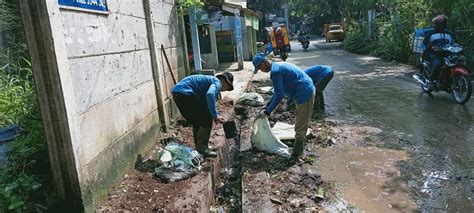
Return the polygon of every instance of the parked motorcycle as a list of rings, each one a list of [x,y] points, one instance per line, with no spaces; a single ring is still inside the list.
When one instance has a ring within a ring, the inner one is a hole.
[[[430,62],[420,56],[420,60],[421,64],[420,73],[412,76],[421,84],[422,92],[428,93],[442,91],[444,91],[452,94],[454,101],[459,104],[465,104],[470,100],[472,92],[472,87],[470,79],[471,72],[465,65],[466,57],[462,54],[463,50],[463,47],[459,45],[453,45],[449,44],[443,47],[435,47],[432,49],[441,56],[445,64],[441,68],[439,84],[434,84],[430,79],[432,71],[430,68]]]

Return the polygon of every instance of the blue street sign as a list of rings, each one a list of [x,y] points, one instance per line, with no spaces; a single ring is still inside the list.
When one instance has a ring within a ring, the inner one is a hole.
[[[106,0],[57,0],[59,1],[59,5],[84,9],[98,11],[102,11],[107,12],[108,10]]]

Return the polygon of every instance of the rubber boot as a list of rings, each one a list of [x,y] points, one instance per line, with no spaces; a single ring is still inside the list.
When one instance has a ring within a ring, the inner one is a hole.
[[[295,140],[293,150],[291,157],[293,159],[297,159],[302,155],[304,150],[304,146],[305,140],[303,140],[299,139]]]
[[[209,149],[208,144],[211,132],[211,128],[199,127],[198,133],[197,136],[197,142],[196,147],[197,151],[203,155],[205,157],[216,157],[217,155],[217,153]]]
[[[193,133],[193,140],[195,144],[196,150],[198,149],[198,140],[197,138],[200,127],[197,125],[193,125],[192,129]]]
[[[320,112],[324,112],[325,110],[324,96],[322,93],[319,95],[318,96],[320,100],[319,101],[320,104],[319,108]]]
[[[322,110],[320,109],[321,103],[321,95],[322,94],[318,93],[317,94],[315,97],[313,108],[313,112],[316,113],[320,112]]]

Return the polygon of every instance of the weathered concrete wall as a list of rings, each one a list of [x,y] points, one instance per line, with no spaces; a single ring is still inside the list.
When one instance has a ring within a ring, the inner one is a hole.
[[[183,24],[179,22],[179,21],[174,4],[174,0],[151,0],[151,10],[154,27],[155,42],[156,47],[160,48],[157,52],[160,65],[161,65],[160,79],[163,79],[162,85],[162,89],[167,115],[170,119],[167,121],[169,122],[179,114],[177,110],[174,106],[171,94],[171,89],[175,84],[173,81],[172,74],[174,75],[177,81],[179,81],[178,76],[184,76],[185,70],[185,62],[187,54],[183,52],[183,45],[179,36],[185,36],[180,32],[179,24]],[[170,64],[168,65],[163,54],[166,54]],[[165,53],[160,49],[163,44]]]
[[[67,113],[70,133],[82,197],[86,211],[93,211],[106,194],[109,187],[122,177],[125,171],[133,165],[137,155],[150,148],[156,141],[160,134],[160,126],[154,80],[152,72],[152,57],[157,57],[158,63],[158,72],[161,85],[159,89],[164,100],[168,123],[178,114],[172,106],[170,90],[174,83],[171,76],[172,72],[178,79],[178,72],[184,72],[184,62],[178,20],[172,0],[151,0],[153,28],[147,29],[143,0],[123,0],[107,1],[110,11],[108,15],[60,9],[56,1],[47,0],[49,13],[59,68]],[[156,56],[151,54],[148,36],[151,30],[154,36],[156,51]],[[170,62],[168,66],[160,45],[162,45]]]

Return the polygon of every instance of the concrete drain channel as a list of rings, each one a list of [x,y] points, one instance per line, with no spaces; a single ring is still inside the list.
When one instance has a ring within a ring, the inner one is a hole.
[[[306,146],[305,161],[290,165],[288,159],[279,156],[266,154],[252,149],[250,138],[252,125],[260,107],[256,107],[240,105],[235,105],[234,111],[238,132],[237,137],[230,140],[231,144],[228,165],[220,171],[221,184],[216,187],[214,203],[210,212],[244,212],[293,211],[298,210],[311,212],[321,210],[322,202],[331,197],[336,197],[333,193],[333,185],[323,181],[319,175],[314,173],[312,164],[316,157],[310,154],[311,150],[319,146],[316,142],[319,138],[313,136],[310,140],[314,141]],[[293,122],[294,118],[290,112],[284,112],[283,107],[278,107],[270,120],[272,125],[277,121]],[[271,80],[262,82],[251,82],[246,89],[247,92],[255,92],[257,88],[271,85]],[[272,95],[261,94],[267,101]],[[314,121],[311,128],[320,128]]]

